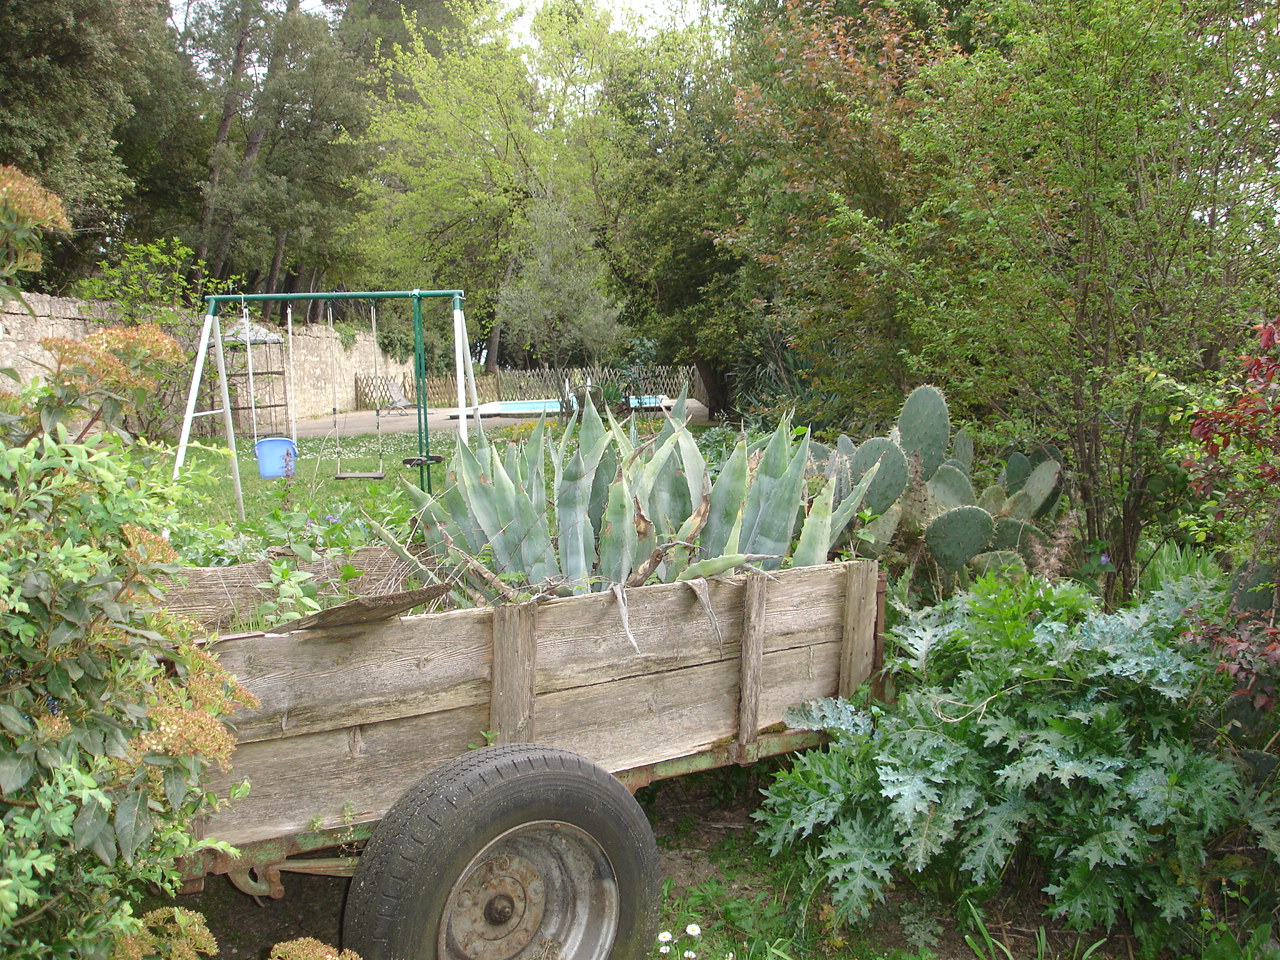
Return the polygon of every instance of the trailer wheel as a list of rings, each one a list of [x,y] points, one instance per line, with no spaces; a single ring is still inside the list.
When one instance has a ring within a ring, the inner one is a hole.
[[[658,917],[660,869],[653,835],[644,813],[622,784],[601,768],[567,751],[530,745],[486,747],[438,768],[400,798],[379,826],[363,854],[349,890],[344,915],[344,944],[365,960],[632,960],[651,955]]]

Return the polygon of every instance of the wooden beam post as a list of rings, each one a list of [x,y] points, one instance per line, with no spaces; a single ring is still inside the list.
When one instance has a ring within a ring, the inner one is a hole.
[[[737,762],[743,764],[752,762],[756,759],[760,694],[765,632],[767,574],[752,571],[746,576],[740,661],[740,694],[736,745]]]
[[[493,610],[493,659],[490,708],[490,725],[497,744],[532,742],[534,738],[534,681],[536,656],[535,601],[520,604],[496,606]]]
[[[877,562],[863,560],[848,562],[845,586],[844,620],[838,692],[840,697],[848,697],[872,675],[875,656],[877,609],[876,597],[878,578]]]

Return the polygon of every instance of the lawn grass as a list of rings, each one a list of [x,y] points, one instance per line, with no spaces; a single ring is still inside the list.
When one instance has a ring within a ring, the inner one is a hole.
[[[418,437],[412,433],[391,433],[381,437],[381,460],[385,480],[337,480],[340,454],[342,472],[373,472],[379,469],[378,437],[372,434],[341,438],[340,442],[333,437],[300,438],[293,478],[260,478],[251,443],[238,444],[239,470],[245,509],[245,524],[252,528],[281,505],[309,505],[333,514],[340,511],[325,506],[346,504],[378,518],[390,500],[398,498],[402,481],[420,485],[419,468],[403,466],[402,459],[418,455]],[[229,454],[223,444],[190,448],[186,460],[205,501],[207,512],[204,518],[209,524],[240,525],[237,515]],[[429,439],[432,453],[448,455],[453,449],[456,436],[450,432],[434,432]],[[438,493],[444,487],[444,466],[436,463],[429,472],[431,490]]]

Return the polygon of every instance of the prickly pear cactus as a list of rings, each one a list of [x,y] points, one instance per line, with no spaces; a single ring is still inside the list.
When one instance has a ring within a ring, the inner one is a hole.
[[[877,468],[877,472],[869,487],[864,501],[865,509],[877,515],[882,514],[902,496],[908,481],[908,463],[902,448],[887,438],[874,437],[859,445],[848,461],[848,472],[851,484],[856,484],[871,468]]]
[[[990,515],[979,507],[971,505],[954,508],[940,515],[930,523],[925,532],[925,542],[932,556],[939,566],[946,570],[955,571],[979,554],[985,551],[991,542],[995,529],[995,523]]]
[[[897,429],[902,449],[908,460],[918,457],[920,466],[920,480],[928,481],[944,461],[951,444],[949,415],[945,398],[940,390],[933,386],[923,385],[915,389],[909,396],[901,409],[897,423]]]

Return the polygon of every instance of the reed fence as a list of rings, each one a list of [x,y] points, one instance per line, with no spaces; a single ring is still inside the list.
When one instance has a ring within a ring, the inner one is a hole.
[[[651,396],[664,395],[674,398],[686,389],[690,397],[706,404],[707,398],[701,380],[692,366],[656,365],[645,368],[621,370],[599,366],[571,368],[559,375],[554,370],[503,370],[494,375],[478,375],[475,380],[479,402],[534,400],[560,397],[566,378],[571,393],[591,384],[617,396]],[[416,402],[416,387],[411,377],[367,376],[355,375],[355,393],[357,409],[387,408],[392,401],[392,383],[398,384],[408,401]],[[427,405],[432,408],[455,407],[457,403],[457,380],[452,376],[429,378],[426,382]]]

